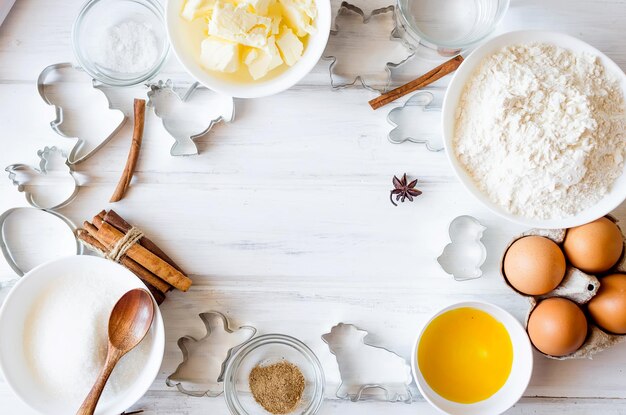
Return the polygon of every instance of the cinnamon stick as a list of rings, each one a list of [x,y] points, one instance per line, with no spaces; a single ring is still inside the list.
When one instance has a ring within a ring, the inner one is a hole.
[[[187,291],[192,283],[190,279],[175,268],[139,244],[134,244],[126,251],[126,255],[145,268],[174,287],[182,291]],[[110,249],[125,235],[108,223],[103,221],[101,225],[97,230],[96,237],[101,243]]]
[[[151,292],[156,301],[160,305],[165,299],[164,291],[163,291],[149,283],[149,279],[153,279],[157,281],[162,281],[151,273],[131,260],[130,258],[124,257],[121,261],[121,263],[141,279],[144,284]],[[105,252],[107,249],[84,229],[77,229],[77,238],[90,248]],[[131,268],[130,264],[134,264],[139,268]],[[171,288],[168,284],[167,288]]]
[[[100,220],[105,221],[117,229],[125,234],[133,227],[130,224],[114,211],[112,210],[107,211],[103,209],[97,216]],[[140,244],[153,253],[184,274],[184,271],[167,255],[154,243],[147,237],[143,236],[139,241]],[[93,220],[98,227],[97,220],[95,216]]]
[[[385,93],[369,101],[370,106],[375,110],[403,96],[426,86],[455,71],[460,66],[464,59],[461,55],[457,55],[457,56],[447,61],[416,79]]]
[[[124,196],[129,186],[135,170],[141,146],[145,119],[145,109],[146,101],[142,99],[134,99],[134,126],[131,144],[126,164],[122,173],[122,175],[114,192],[110,200],[113,203],[121,200]]]
[[[131,271],[141,279],[146,285],[150,285],[162,293],[169,291],[172,287],[149,271],[144,268],[133,260],[126,256],[124,256],[120,259],[120,263]],[[95,235],[97,235],[97,227],[90,224],[92,226],[85,226],[85,229],[79,229],[77,232],[77,238],[90,246],[101,252],[106,252],[109,250],[96,239]]]

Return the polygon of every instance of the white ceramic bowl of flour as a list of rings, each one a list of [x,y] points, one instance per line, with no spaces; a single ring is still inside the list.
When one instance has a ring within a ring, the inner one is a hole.
[[[557,219],[539,219],[513,214],[491,200],[486,194],[482,192],[456,156],[453,144],[455,131],[456,113],[465,86],[485,58],[506,47],[517,44],[545,43],[552,44],[577,53],[585,52],[598,57],[603,65],[607,73],[611,73],[620,80],[623,95],[626,96],[626,77],[618,65],[601,52],[581,40],[564,34],[542,31],[518,31],[504,34],[489,41],[471,53],[455,73],[450,83],[444,99],[442,120],[444,142],[448,158],[457,177],[468,191],[488,208],[502,217],[526,226],[540,228],[568,228],[590,222],[609,213],[626,199],[626,176],[623,172],[613,183],[608,192],[595,204],[571,216]]]
[[[106,328],[94,323],[103,318],[108,321],[109,308],[124,293],[135,288],[145,288],[142,282],[127,269],[111,261],[91,256],[72,256],[53,261],[34,268],[17,283],[8,295],[0,311],[0,368],[11,389],[28,405],[39,413],[64,415],[75,413],[90,389],[100,367],[96,365],[85,364],[76,368],[75,362],[83,357],[98,356],[95,361],[102,358],[102,346],[106,350]],[[154,322],[147,336],[138,347],[123,358],[115,369],[95,413],[99,415],[117,415],[129,408],[144,395],[158,374],[164,352],[164,330],[162,316],[155,302]],[[86,337],[67,328],[87,327],[94,331],[91,336],[99,339],[94,349],[80,346]],[[48,319],[55,322],[55,317],[65,316],[69,310],[73,311],[65,324],[57,324],[53,327],[41,326]],[[102,305],[111,303],[103,307],[100,314],[93,313]],[[98,290],[96,297],[91,294],[94,287]]]

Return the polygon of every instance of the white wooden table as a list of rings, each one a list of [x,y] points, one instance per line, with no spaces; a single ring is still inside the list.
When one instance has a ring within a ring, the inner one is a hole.
[[[391,145],[387,140],[386,110],[373,112],[365,102],[375,95],[364,89],[329,90],[326,62],[322,62],[296,87],[273,97],[237,102],[237,119],[230,125],[219,125],[199,142],[200,156],[174,159],[168,154],[171,141],[153,113],[149,115],[136,178],[127,198],[113,208],[143,229],[194,277],[194,285],[189,293],[172,293],[162,307],[167,333],[166,355],[159,375],[147,395],[134,406],[149,414],[227,414],[223,398],[189,398],[166,386],[163,379],[174,370],[182,357],[175,341],[184,334],[201,336],[204,329],[196,314],[210,310],[224,311],[236,325],[253,324],[261,333],[278,332],[294,335],[308,344],[322,360],[328,382],[327,395],[321,414],[435,414],[418,394],[413,404],[353,403],[333,398],[339,377],[336,363],[320,336],[338,322],[352,322],[371,332],[371,340],[395,350],[408,359],[416,330],[430,312],[451,301],[476,298],[496,303],[523,319],[527,302],[507,289],[498,274],[498,260],[507,241],[522,229],[491,214],[470,197],[456,181],[443,153],[433,154],[420,145]],[[19,0],[0,30],[0,167],[19,162],[36,163],[36,150],[52,144],[68,148],[71,143],[49,130],[47,112],[36,91],[35,80],[40,70],[48,64],[71,60],[70,28],[83,0]],[[509,414],[626,414],[626,344],[621,344],[589,361],[552,361],[536,354],[535,371],[525,397]],[[499,32],[531,27],[563,31],[593,44],[626,69],[625,25],[626,3],[622,0],[514,0]],[[78,166],[82,187],[76,200],[61,211],[78,223],[106,207],[125,161],[132,122],[97,154]],[[454,282],[434,262],[447,240],[447,227],[452,218],[462,214],[474,215],[488,227],[484,239],[489,250],[483,279],[463,283]],[[423,194],[414,203],[392,207],[388,198],[392,175],[405,173],[419,179]],[[0,414],[31,414],[0,378]],[[6,179],[0,180],[0,210],[26,205],[24,199]],[[109,93],[114,104],[130,115],[132,98],[145,96],[145,90],[138,87]],[[414,60],[394,72],[394,82],[404,82],[423,72],[433,64]],[[172,56],[162,78],[187,79]],[[626,219],[625,205],[614,212],[619,219]],[[366,9],[386,2],[360,1]]]

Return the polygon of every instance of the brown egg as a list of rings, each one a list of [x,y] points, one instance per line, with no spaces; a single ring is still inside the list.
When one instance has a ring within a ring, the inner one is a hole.
[[[529,319],[527,328],[529,336],[534,346],[543,353],[553,356],[564,356],[575,352],[584,342],[587,335],[587,322],[584,314],[577,304],[567,299],[554,297],[541,301],[532,312]]]
[[[577,227],[568,230],[563,245],[564,251],[568,259],[573,266],[585,272],[592,273],[601,273],[610,269],[619,259],[622,253],[623,247],[623,241],[621,233],[619,229],[615,223],[604,217],[593,222]]]
[[[622,274],[611,274],[600,279],[600,287],[597,293],[588,304],[588,309],[591,316],[598,326],[610,332],[618,334],[626,334],[626,275]]]
[[[547,238],[538,236],[528,236],[517,240],[510,247],[505,255],[503,267],[506,278],[513,287],[524,294],[533,295],[541,295],[549,292],[558,286],[565,275],[566,265],[564,254],[556,243]]]

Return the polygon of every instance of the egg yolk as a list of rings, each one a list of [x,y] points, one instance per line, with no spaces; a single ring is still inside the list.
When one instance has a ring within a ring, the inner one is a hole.
[[[448,311],[436,317],[426,328],[419,343],[417,355],[419,368],[428,385],[443,398],[458,403],[468,404],[485,400],[497,392],[506,382],[511,371],[513,359],[513,349],[510,337],[503,324],[484,311],[469,307],[464,307]]]

